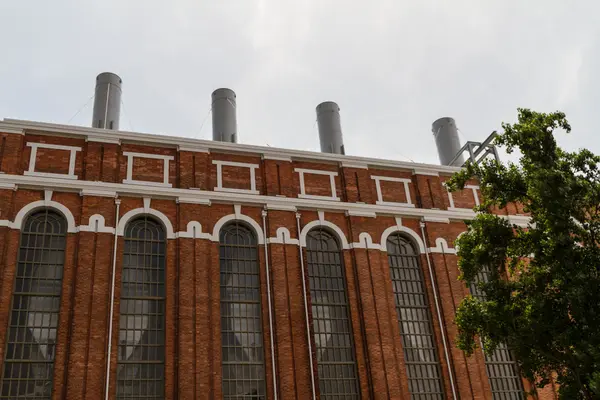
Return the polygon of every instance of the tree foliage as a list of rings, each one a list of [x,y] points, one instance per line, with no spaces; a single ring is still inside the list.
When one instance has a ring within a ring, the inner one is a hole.
[[[477,284],[485,295],[484,301],[469,296],[462,301],[455,318],[459,329],[458,347],[470,354],[481,341],[486,351],[493,351],[499,343],[507,343],[512,350],[523,375],[541,387],[549,382],[551,374],[555,373],[561,399],[600,399],[600,158],[589,151],[567,152],[558,147],[553,134],[558,128],[570,132],[571,128],[564,114],[560,112],[547,114],[519,108],[517,124],[501,124],[504,131],[495,138],[496,145],[504,147],[509,154],[518,149],[521,155],[518,163],[501,164],[494,161],[487,161],[479,165],[468,164],[463,170],[452,177],[449,183],[449,190],[462,189],[467,181],[474,178],[479,181],[483,199],[475,219],[468,223],[468,231],[457,240],[461,279],[468,284]],[[531,218],[528,228],[516,227],[495,211],[512,203],[520,203]],[[488,283],[474,283],[485,265],[490,270]]]

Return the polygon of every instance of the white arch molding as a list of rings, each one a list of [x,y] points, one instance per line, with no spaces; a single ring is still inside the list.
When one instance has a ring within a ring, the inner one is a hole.
[[[309,231],[318,226],[326,227],[335,232],[340,242],[343,249],[350,249],[347,239],[342,230],[336,225],[328,221],[323,219],[319,219],[311,222],[305,225],[300,234],[300,244],[302,247],[306,247],[306,237]]]
[[[212,236],[212,241],[220,241],[220,231],[224,225],[231,221],[238,220],[244,222],[252,227],[255,232],[257,239],[258,244],[264,244],[264,235],[263,231],[261,227],[255,220],[248,216],[240,213],[232,214],[222,217],[214,226]]]
[[[418,247],[421,254],[426,254],[424,243],[418,234],[414,231],[407,227],[400,225],[396,225],[388,228],[384,231],[381,237],[380,244],[382,251],[387,251],[387,240],[390,235],[398,232],[403,233],[410,237],[413,241]]]
[[[62,214],[66,219],[68,228],[67,233],[77,233],[78,231],[73,214],[71,212],[67,207],[62,204],[51,200],[47,199],[43,200],[35,201],[26,205],[20,209],[10,227],[13,229],[21,230],[23,222],[27,216],[37,209],[46,208],[50,208],[55,210]]]
[[[166,215],[159,211],[151,208],[136,208],[125,213],[119,220],[117,228],[117,236],[123,236],[125,227],[129,221],[139,216],[148,215],[154,216],[162,223],[166,230],[167,235],[167,239],[175,239],[176,237],[174,232],[173,227],[170,221]]]

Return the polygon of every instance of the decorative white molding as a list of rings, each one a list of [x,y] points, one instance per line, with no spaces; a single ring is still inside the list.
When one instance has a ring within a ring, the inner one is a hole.
[[[214,226],[211,240],[218,242],[220,238],[220,231],[223,226],[227,223],[231,221],[238,220],[245,222],[253,228],[255,232],[257,239],[258,244],[264,244],[264,235],[261,227],[255,220],[248,216],[240,213],[241,214],[232,214],[222,217]]]
[[[407,207],[416,207],[412,202],[409,184],[412,182],[411,179],[382,176],[370,176],[375,181],[377,194],[378,198],[376,204],[383,205],[397,205]],[[399,182],[403,183],[407,202],[400,202],[384,201],[383,198],[381,186],[381,181],[394,182]]]
[[[256,170],[260,166],[257,164],[235,162],[219,160],[213,160],[212,163],[217,166],[217,185],[213,190],[223,192],[249,194],[259,194],[259,192],[256,188]],[[247,168],[250,170],[250,189],[246,189],[230,188],[223,187],[223,180],[222,167],[224,166],[238,167]]]
[[[56,191],[80,192],[82,190],[93,190],[114,191],[120,196],[147,197],[146,196],[176,199],[181,196],[186,198],[209,201],[213,203],[230,203],[235,202],[240,204],[251,205],[262,208],[267,204],[272,207],[296,207],[300,209],[325,210],[335,212],[360,212],[375,213],[379,215],[395,215],[414,218],[443,218],[453,220],[472,220],[476,215],[475,211],[468,209],[460,209],[448,210],[413,208],[408,207],[341,202],[319,199],[307,199],[247,194],[223,193],[211,191],[161,187],[154,187],[147,185],[132,185],[117,183],[38,177],[6,174],[0,174],[0,185],[35,188],[40,190],[49,189]],[[510,216],[515,221],[521,221],[524,225],[530,218],[526,216]]]
[[[343,161],[339,164],[343,167],[347,168],[364,169],[369,169],[368,165],[367,163],[349,162],[345,162]]]
[[[201,198],[197,198],[184,196],[181,196],[177,197],[177,202],[181,204],[197,204],[210,206],[211,205],[211,201],[207,199]]]
[[[295,238],[291,238],[290,231],[285,227],[279,227],[276,232],[276,237],[267,239],[268,244],[287,244],[298,245],[299,240]]]
[[[439,176],[439,172],[435,171],[432,171],[428,169],[413,169],[412,171],[413,175],[420,175],[435,176]]]
[[[429,252],[431,253],[452,254],[456,254],[456,249],[452,248],[449,248],[447,241],[443,238],[437,238],[435,241],[436,246],[434,247],[429,248]]]
[[[52,208],[60,212],[66,219],[68,228],[67,233],[78,233],[78,227],[76,226],[74,216],[68,208],[62,204],[51,200],[38,200],[40,201],[35,201],[24,206],[17,214],[13,222],[5,225],[5,226],[9,226],[13,229],[21,230],[23,221],[30,213],[39,208]]]
[[[19,128],[3,127],[0,126],[0,132],[3,133],[15,134],[20,135],[24,135],[24,130],[23,128]]]
[[[27,146],[31,148],[29,163],[29,167],[27,171],[24,171],[24,175],[46,177],[58,177],[68,179],[79,179],[75,174],[75,169],[76,155],[78,151],[81,151],[81,147],[60,145],[34,142],[27,142]],[[66,174],[59,173],[39,172],[35,170],[38,148],[56,150],[69,151],[70,153],[68,173]]]
[[[346,215],[349,216],[365,217],[374,218],[377,216],[375,212],[371,212],[355,211],[346,211]]]
[[[359,242],[357,243],[352,243],[352,249],[356,249],[381,250],[381,245],[373,242],[372,238],[369,233],[365,232],[361,232],[359,235]]]
[[[341,229],[336,225],[329,221],[323,220],[317,220],[308,223],[304,227],[301,232],[300,237],[300,244],[302,247],[306,247],[306,236],[311,229],[318,226],[323,226],[333,231],[337,236],[341,245],[342,249],[350,249],[350,246],[348,242],[346,237]]]
[[[116,191],[102,190],[84,189],[80,191],[80,195],[83,196],[93,196],[102,197],[114,198],[118,197]]]
[[[105,224],[105,217],[99,214],[95,214],[90,216],[89,220],[88,225],[83,225],[79,226],[79,231],[84,232],[106,233],[115,234],[115,227],[107,227]]]
[[[86,142],[94,142],[112,144],[117,144],[117,145],[121,144],[121,140],[117,137],[111,137],[113,138],[105,137],[86,137]]]
[[[213,238],[210,233],[202,232],[202,228],[201,224],[197,221],[190,221],[187,225],[187,230],[176,233],[175,237],[180,238],[203,239],[212,240]]]
[[[447,174],[458,172],[461,168],[457,167],[389,160],[296,150],[274,148],[265,146],[257,146],[234,143],[219,142],[174,136],[122,131],[112,131],[96,128],[9,119],[4,119],[0,124],[0,131],[30,129],[55,136],[66,136],[83,138],[92,141],[101,141],[114,142],[117,135],[123,141],[156,145],[161,146],[184,146],[207,147],[213,150],[251,154],[257,156],[264,153],[295,159],[311,160],[315,162],[323,161],[328,162],[366,163],[372,167],[400,170],[409,170],[416,169]]]
[[[381,251],[387,252],[387,240],[390,235],[394,233],[399,232],[403,233],[409,236],[418,247],[421,254],[425,254],[425,246],[422,240],[418,234],[414,231],[409,228],[397,224],[386,229],[383,233],[380,240],[380,245]]]
[[[0,189],[16,190],[17,189],[17,185],[13,183],[4,182],[0,182]]]
[[[424,221],[426,222],[443,223],[448,224],[450,223],[450,219],[448,218],[430,217],[424,217]]]
[[[281,211],[288,211],[295,212],[297,211],[297,207],[292,205],[285,205],[271,204],[267,203],[266,205],[266,209],[268,210]]]
[[[138,216],[145,215],[150,215],[155,217],[161,222],[165,229],[167,235],[167,239],[174,239],[175,235],[172,224],[166,215],[159,211],[151,208],[146,209],[142,207],[131,210],[124,214],[119,220],[117,228],[117,236],[123,236],[125,228],[128,222],[132,219]]]
[[[123,152],[123,155],[127,157],[127,177],[123,181],[124,184],[145,185],[154,186],[173,187],[169,182],[169,162],[174,160],[174,156],[161,155],[145,153],[129,152]],[[133,165],[135,157],[139,158],[156,159],[163,160],[163,181],[162,183],[150,181],[142,181],[133,179]]]
[[[178,145],[178,149],[179,151],[183,151],[201,153],[210,153],[209,147],[208,146],[196,145]]]
[[[272,160],[279,161],[292,162],[292,158],[289,156],[283,156],[276,154],[267,153],[263,153],[261,157],[262,157],[263,160]]]
[[[295,167],[294,172],[299,173],[300,189],[300,194],[298,194],[298,198],[310,199],[319,200],[329,200],[340,201],[341,199],[337,196],[337,192],[336,188],[335,177],[339,174],[336,172],[319,170],[296,168]],[[310,195],[306,193],[305,182],[305,174],[324,175],[329,176],[330,180],[331,196],[314,195]]]

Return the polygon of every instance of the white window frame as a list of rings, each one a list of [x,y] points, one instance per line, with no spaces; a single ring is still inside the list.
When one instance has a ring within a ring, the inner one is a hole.
[[[144,153],[132,152],[123,152],[123,155],[127,157],[127,175],[123,182],[125,184],[144,185],[149,186],[172,187],[172,184],[169,183],[169,162],[174,160],[173,156]],[[143,181],[133,179],[133,163],[135,157],[139,158],[156,159],[163,160],[163,182]]]
[[[68,179],[79,179],[75,172],[76,153],[83,148],[76,146],[71,146],[32,142],[27,142],[26,146],[31,147],[31,150],[28,171],[24,171],[24,175],[33,176],[48,177]],[[35,171],[37,152],[38,148],[58,150],[69,151],[70,153],[68,174],[59,173],[39,172]]]
[[[213,191],[234,193],[255,194],[261,194],[256,188],[256,169],[259,168],[259,164],[246,163],[229,161],[219,160],[213,160],[212,162],[217,168],[217,185]],[[248,168],[250,171],[250,189],[246,189],[232,188],[223,187],[223,183],[222,168],[224,166],[239,167],[244,168]]]
[[[336,187],[335,178],[339,174],[336,172],[319,170],[296,168],[295,167],[294,172],[299,173],[300,189],[300,193],[298,194],[298,198],[310,199],[323,200],[327,200],[340,201],[341,199],[337,196],[337,192]],[[323,175],[329,176],[330,180],[331,196],[315,195],[306,194],[305,179],[304,174]]]
[[[475,207],[480,205],[480,201],[479,196],[477,192],[480,188],[480,186],[476,185],[465,185],[465,189],[471,189],[472,191],[475,203]],[[448,209],[451,210],[471,210],[467,208],[459,208],[455,207],[454,201],[453,197],[452,192],[446,189],[448,194],[449,204],[450,205]],[[446,186],[445,183],[444,186]]]
[[[376,204],[381,205],[387,205],[409,207],[416,207],[412,201],[409,184],[412,183],[412,180],[407,178],[402,178],[383,176],[370,176],[375,182],[378,200],[377,199]],[[384,201],[383,198],[381,186],[381,181],[394,182],[399,182],[403,183],[407,201],[406,202],[402,202]]]

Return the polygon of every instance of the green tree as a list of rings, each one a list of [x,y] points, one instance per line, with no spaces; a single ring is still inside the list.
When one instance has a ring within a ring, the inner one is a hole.
[[[456,320],[459,331],[457,346],[469,354],[481,343],[486,351],[493,351],[499,343],[507,343],[514,353],[523,376],[541,387],[549,383],[550,373],[556,372],[560,399],[600,399],[600,158],[589,151],[567,152],[558,147],[553,132],[559,128],[569,133],[571,128],[563,112],[547,114],[519,108],[517,124],[501,124],[504,131],[496,137],[495,143],[509,152],[520,151],[520,162],[503,164],[490,160],[478,165],[469,164],[450,179],[449,190],[462,189],[468,179],[479,180],[483,199],[475,219],[468,223],[468,231],[457,240],[461,278],[467,285],[476,284],[485,295],[485,299],[465,298],[458,309]],[[508,220],[493,213],[494,209],[505,207],[508,203],[520,203],[531,217],[530,226],[525,228],[512,225]],[[477,279],[478,274],[484,273],[484,268],[488,270],[489,282],[484,283]]]

